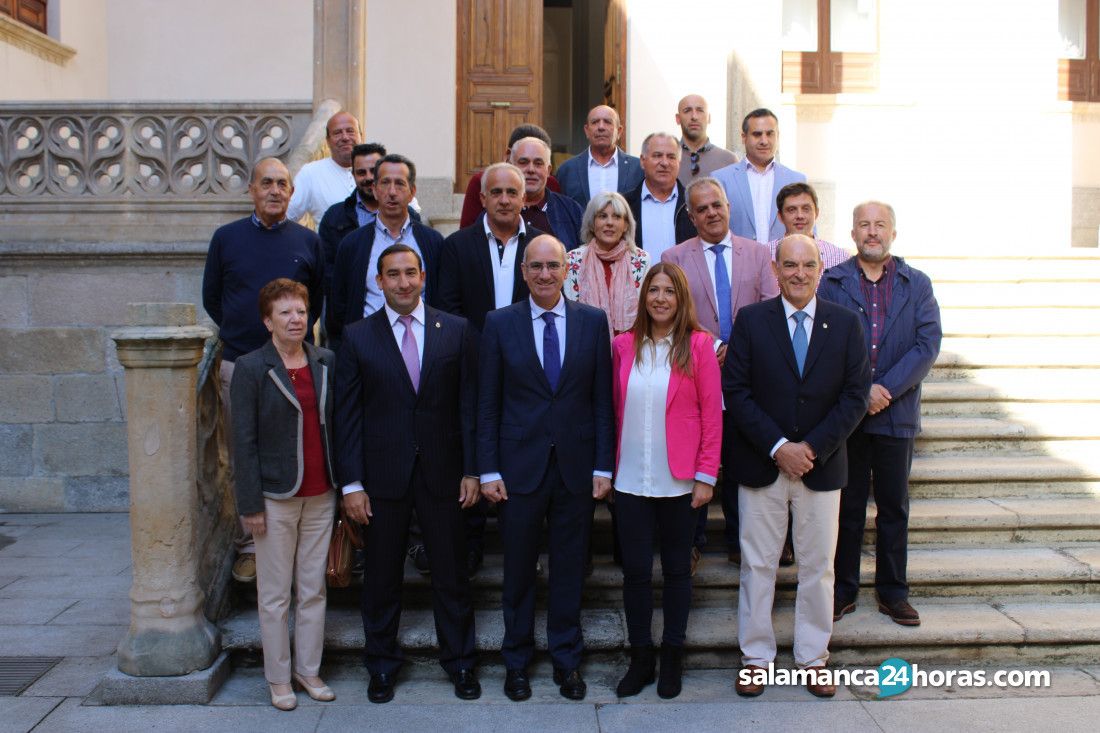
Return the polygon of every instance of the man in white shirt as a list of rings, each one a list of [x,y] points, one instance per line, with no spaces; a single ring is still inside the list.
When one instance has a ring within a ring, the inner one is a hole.
[[[784,235],[785,228],[779,219],[774,194],[787,184],[807,180],[805,175],[784,166],[776,160],[779,146],[778,119],[769,109],[761,108],[748,113],[742,123],[742,139],[747,156],[736,163],[717,170],[712,176],[723,184],[730,206],[731,229],[733,233],[765,244]]]
[[[558,170],[557,177],[563,193],[577,201],[583,208],[595,194],[611,191],[624,193],[633,189],[640,184],[643,177],[639,159],[620,150],[617,145],[622,132],[622,127],[617,111],[606,105],[599,105],[589,112],[583,129],[590,145],[584,152],[569,159]]]
[[[294,179],[294,193],[290,201],[287,215],[289,219],[297,221],[306,214],[310,214],[316,227],[330,206],[345,199],[356,186],[351,170],[353,149],[361,140],[361,131],[357,119],[348,112],[342,110],[331,116],[326,127],[326,141],[330,150],[330,157],[304,164]]]

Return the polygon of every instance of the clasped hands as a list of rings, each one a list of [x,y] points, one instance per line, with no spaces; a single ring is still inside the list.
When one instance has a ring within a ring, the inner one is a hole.
[[[775,452],[774,459],[779,469],[784,475],[793,480],[800,479],[813,468],[813,462],[816,457],[816,453],[808,443],[804,442],[794,443],[789,441],[782,444]]]

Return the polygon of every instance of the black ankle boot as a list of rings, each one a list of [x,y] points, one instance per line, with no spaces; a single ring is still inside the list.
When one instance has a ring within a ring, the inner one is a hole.
[[[654,649],[652,645],[631,647],[631,661],[626,673],[616,688],[616,694],[619,698],[637,695],[646,685],[652,684],[655,678],[655,671],[656,663]]]
[[[663,644],[661,648],[660,671],[657,687],[658,696],[665,699],[674,698],[680,694],[682,687],[683,657],[683,647]]]

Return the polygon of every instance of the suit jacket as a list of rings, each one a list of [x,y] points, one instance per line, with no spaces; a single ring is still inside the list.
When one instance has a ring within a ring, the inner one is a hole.
[[[555,237],[562,241],[567,250],[573,250],[583,244],[580,240],[580,231],[584,210],[576,201],[564,195],[551,191],[547,191],[549,199],[547,204],[546,213]]]
[[[362,319],[367,277],[373,278],[377,273],[369,272],[376,231],[376,226],[365,226],[354,230],[340,242],[335,259],[334,272],[325,320],[329,341],[333,348],[338,351],[345,327]],[[424,299],[427,304],[435,304],[440,282],[440,252],[444,240],[440,232],[418,223],[412,222],[412,232],[421,251],[426,277]]]
[[[778,476],[778,468],[769,453],[781,437],[793,442],[806,441],[816,453],[813,468],[801,478],[809,489],[821,491],[843,488],[848,480],[846,441],[868,409],[871,376],[862,326],[855,313],[818,297],[803,376],[799,376],[782,300],[778,297],[743,308],[733,330],[722,373],[727,419],[724,433],[730,458],[725,467],[738,483],[751,487],[769,486]]]
[[[614,434],[610,340],[606,316],[597,308],[565,300],[566,318],[565,354],[557,388],[552,391],[535,348],[530,300],[526,299],[488,314],[481,339],[477,428],[478,473],[501,473],[508,493],[529,494],[536,490],[546,470],[552,448],[556,453],[557,463],[567,490],[579,493],[592,491],[593,470],[612,472],[614,464]]]
[[[732,238],[731,311],[735,322],[739,312],[744,306],[777,296],[779,292],[767,245],[734,234]],[[700,325],[717,338],[719,334],[719,317],[716,297],[704,248],[706,244],[698,237],[693,237],[664,252],[661,259],[665,262],[679,265],[686,274]]]
[[[451,234],[444,240],[441,248],[440,269],[448,274],[439,281],[438,296],[433,304],[443,310],[468,319],[473,327],[479,332],[483,330],[486,314],[495,309],[493,266],[482,219],[478,219],[474,224]],[[525,234],[520,236],[516,255],[511,303],[527,299],[529,292],[520,268],[526,243],[543,232],[533,227],[525,226]]]
[[[716,171],[712,174],[723,186],[730,204],[730,227],[734,234],[751,239],[758,239],[756,230],[754,209],[746,171],[749,162],[746,158]],[[804,174],[786,167],[776,161],[774,165],[774,185],[769,204],[769,216],[770,228],[765,242],[780,238],[785,235],[785,225],[779,220],[775,197],[783,186],[796,182],[805,182],[807,178]]]
[[[454,499],[463,475],[476,475],[474,420],[476,405],[476,340],[466,320],[426,306],[423,351],[419,392],[414,390],[384,308],[348,327],[337,363],[335,393],[337,406],[335,416],[336,467],[341,487],[360,480],[369,497],[401,498],[409,486],[414,464],[418,462],[430,491],[440,498]]]
[[[697,235],[697,231],[688,214],[686,195],[684,186],[677,180],[676,187],[678,204],[674,215],[675,237],[674,245]],[[642,224],[642,183],[628,192],[624,196],[634,216],[636,224],[635,244],[640,248],[644,248],[644,236]]]
[[[238,513],[250,514],[264,511],[264,498],[283,499],[293,497],[300,489],[304,469],[302,423],[302,409],[289,374],[271,340],[259,348],[236,359],[230,391],[231,396],[235,478],[234,487]],[[331,396],[334,355],[330,350],[303,343],[317,397],[324,457],[330,482],[335,479],[332,458],[332,435],[333,401]]]
[[[939,307],[933,293],[931,281],[926,274],[906,264],[902,258],[895,256],[896,274],[890,303],[877,349],[877,358],[873,381],[884,386],[893,397],[889,406],[878,414],[866,416],[860,426],[864,432],[899,437],[914,437],[920,430],[920,405],[921,383],[932,367],[939,353],[942,335]],[[868,305],[863,296],[857,259],[853,257],[843,263],[826,271],[818,291],[819,296],[859,313],[863,324],[867,351],[870,352],[871,324]]]
[[[325,261],[324,293],[327,298],[331,290],[331,285],[337,249],[343,238],[359,227],[357,209],[357,191],[353,191],[348,198],[331,206],[325,213],[319,224],[318,233],[321,240]],[[408,212],[411,220],[415,223],[421,223],[421,216],[409,205]]]
[[[591,197],[588,179],[588,168],[591,156],[587,147],[583,152],[569,159],[557,169],[557,178],[562,187],[562,193],[576,200],[582,207],[586,206]],[[631,190],[641,184],[643,177],[639,158],[618,150],[618,179],[617,192],[623,193]]]
[[[720,461],[722,422],[722,401],[720,373],[711,337],[703,331],[695,331],[691,337],[693,373],[686,375],[674,368],[671,373],[667,392],[665,418],[667,460],[673,477],[679,479],[694,479],[698,473],[716,479]],[[634,333],[629,331],[616,337],[612,345],[613,373],[613,392],[617,432],[616,466],[620,463],[624,414],[630,375],[634,365]]]

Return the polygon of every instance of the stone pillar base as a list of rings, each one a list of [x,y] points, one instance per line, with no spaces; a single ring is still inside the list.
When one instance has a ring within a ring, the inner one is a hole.
[[[216,658],[220,649],[220,635],[217,629],[199,613],[195,613],[190,628],[167,630],[147,627],[135,630],[132,625],[118,647],[118,669],[127,675],[138,676],[168,676],[179,675],[181,671],[205,670]]]
[[[223,651],[209,668],[181,676],[134,677],[117,670],[110,670],[91,695],[90,700],[105,705],[141,705],[182,704],[205,705],[212,699],[229,675],[232,666],[228,655]],[[123,663],[120,657],[119,666]]]

